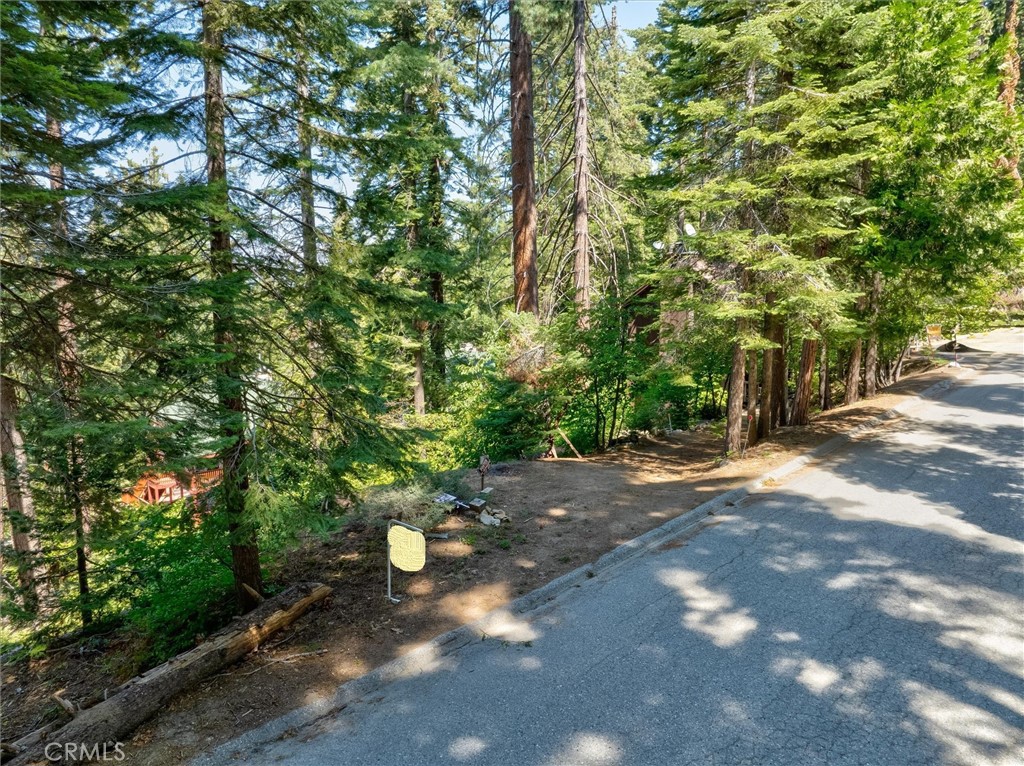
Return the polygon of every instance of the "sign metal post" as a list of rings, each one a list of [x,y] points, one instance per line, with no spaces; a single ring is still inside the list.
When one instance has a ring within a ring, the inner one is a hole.
[[[390,602],[394,604],[400,603],[401,600],[392,594],[392,564],[403,571],[412,572],[421,570],[425,564],[425,556],[426,548],[423,530],[416,527],[397,520],[389,520],[387,535],[387,595]]]

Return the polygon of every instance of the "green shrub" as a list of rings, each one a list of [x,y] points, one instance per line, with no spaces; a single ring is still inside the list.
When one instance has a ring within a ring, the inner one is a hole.
[[[634,429],[648,431],[670,429],[686,429],[694,420],[698,412],[699,390],[697,386],[681,382],[678,376],[663,368],[655,370],[637,386],[632,411],[628,419],[629,426]]]

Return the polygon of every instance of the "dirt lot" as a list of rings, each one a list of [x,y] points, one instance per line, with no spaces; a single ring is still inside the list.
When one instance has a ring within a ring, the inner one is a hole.
[[[940,368],[912,375],[870,400],[824,413],[804,428],[783,428],[771,439],[724,467],[716,462],[722,440],[708,431],[687,432],[676,438],[649,439],[608,454],[582,459],[551,459],[497,466],[486,482],[495,488],[490,506],[505,510],[512,522],[496,529],[454,516],[437,531],[447,531],[450,539],[428,541],[428,566],[416,575],[398,574],[395,588],[406,597],[400,605],[389,605],[384,594],[385,545],[380,528],[349,528],[325,541],[311,542],[291,554],[276,580],[316,580],[334,587],[333,598],[237,666],[179,698],[134,736],[127,746],[128,762],[137,766],[170,766],[332,691],[336,687],[450,629],[482,615],[727,490],[888,409],[956,371]],[[64,688],[63,697],[79,703],[118,685],[119,646],[53,651],[39,659],[4,668],[4,740],[14,739],[57,715],[51,694]]]

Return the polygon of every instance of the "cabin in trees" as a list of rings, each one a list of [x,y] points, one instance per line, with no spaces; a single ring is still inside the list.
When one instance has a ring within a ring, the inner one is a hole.
[[[219,483],[222,477],[222,470],[218,467],[206,470],[191,472],[183,476],[171,473],[151,474],[141,477],[130,491],[122,494],[122,503],[135,506],[146,504],[168,504],[187,497],[193,497],[203,493]]]

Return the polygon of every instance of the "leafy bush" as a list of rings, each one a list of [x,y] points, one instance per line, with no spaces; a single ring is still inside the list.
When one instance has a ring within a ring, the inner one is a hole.
[[[699,390],[697,386],[681,382],[680,378],[669,370],[663,368],[655,370],[638,385],[628,423],[632,429],[641,430],[685,429],[694,421],[699,413]]]

